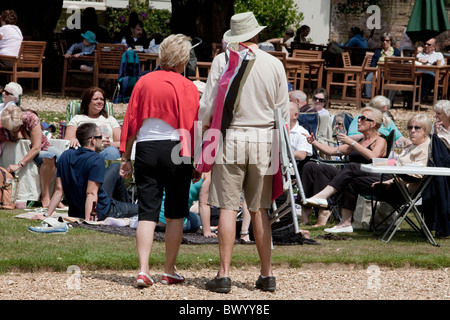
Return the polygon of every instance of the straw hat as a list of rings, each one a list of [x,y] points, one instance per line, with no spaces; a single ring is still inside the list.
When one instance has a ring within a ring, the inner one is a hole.
[[[231,17],[230,30],[226,31],[223,36],[224,41],[228,43],[233,42],[243,42],[248,40],[252,38],[263,30],[267,26],[260,26],[252,12],[246,12],[237,14]]]
[[[14,105],[10,105],[3,110],[1,114],[1,126],[6,129],[10,131],[14,131],[23,124],[23,120],[22,119],[23,115],[23,111],[18,107]]]

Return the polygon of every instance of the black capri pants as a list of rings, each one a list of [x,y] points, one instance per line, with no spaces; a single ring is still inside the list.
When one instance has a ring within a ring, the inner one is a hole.
[[[384,174],[382,175],[373,173],[369,173],[361,170],[361,164],[357,163],[348,163],[329,184],[343,194],[340,200],[341,207],[354,211],[356,207],[358,194],[369,195],[373,195],[388,200],[388,199],[393,201],[398,198],[402,199],[400,191],[395,184],[388,190],[379,183],[375,187],[371,186],[375,183],[391,179],[393,176],[389,174]]]
[[[175,151],[177,158],[175,161],[182,159],[180,164],[174,163],[172,156],[173,150],[179,149],[179,141],[161,140],[156,141],[145,141],[136,143],[135,168],[135,179],[137,188],[139,209],[139,220],[153,221],[158,223],[164,190],[165,194],[164,204],[165,210],[164,217],[172,219],[176,219],[188,217],[189,213],[188,203],[189,197],[189,191],[193,167],[190,158],[183,158]]]

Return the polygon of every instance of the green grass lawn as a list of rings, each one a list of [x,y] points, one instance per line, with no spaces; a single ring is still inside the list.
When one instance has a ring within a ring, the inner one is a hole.
[[[138,266],[138,262],[135,244],[135,238],[93,231],[80,228],[71,228],[67,234],[38,234],[29,232],[27,227],[36,225],[40,222],[14,218],[19,210],[8,211],[2,210],[0,214],[0,273],[12,271],[65,271],[71,265],[76,265],[85,270],[135,270]],[[405,223],[390,243],[380,242],[372,233],[365,231],[358,231],[348,235],[352,239],[346,240],[328,240],[316,239],[321,245],[300,245],[274,246],[273,255],[274,266],[284,266],[299,267],[305,264],[334,264],[338,263],[359,265],[363,267],[372,264],[396,268],[396,267],[409,266],[424,268],[442,268],[450,266],[450,239],[438,239],[439,247],[431,246],[420,234],[404,230],[409,228]],[[183,269],[190,268],[217,267],[219,262],[217,245],[182,245],[177,263],[178,268]],[[238,266],[258,265],[259,261],[255,245],[236,245],[234,250],[233,265]],[[164,242],[154,242],[150,263],[157,268],[164,265]],[[304,227],[311,231],[312,238],[324,233],[322,228]]]

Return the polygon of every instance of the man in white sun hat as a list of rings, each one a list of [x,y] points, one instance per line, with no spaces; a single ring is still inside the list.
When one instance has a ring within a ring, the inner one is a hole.
[[[234,114],[224,140],[223,150],[239,150],[239,159],[231,164],[228,157],[218,158],[212,168],[212,181],[210,189],[209,204],[220,208],[220,215],[218,231],[220,262],[220,268],[217,276],[206,284],[206,289],[216,292],[227,293],[231,291],[231,281],[229,277],[229,270],[236,233],[236,216],[239,209],[242,190],[252,218],[252,228],[261,263],[261,272],[256,284],[257,288],[266,291],[274,291],[276,287],[275,278],[272,273],[271,260],[271,230],[267,210],[271,207],[272,187],[272,175],[267,173],[267,168],[270,163],[271,143],[271,135],[275,125],[274,110],[280,108],[287,124],[289,120],[289,101],[286,75],[281,61],[258,48],[258,34],[266,27],[259,25],[252,11],[231,16],[230,29],[223,36],[225,43],[240,42],[252,50],[256,58],[243,85],[239,102],[234,110]],[[218,90],[220,76],[226,65],[228,58],[225,52],[218,55],[213,61],[204,92],[200,102],[199,117],[204,130],[209,128],[214,110],[214,103]],[[244,152],[246,161],[238,161]]]

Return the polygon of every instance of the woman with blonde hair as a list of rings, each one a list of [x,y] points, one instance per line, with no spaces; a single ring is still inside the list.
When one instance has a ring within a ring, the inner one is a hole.
[[[399,188],[394,183],[392,175],[386,174],[382,176],[383,181],[380,185],[380,175],[369,173],[362,171],[359,163],[350,163],[321,191],[312,197],[312,201],[316,203],[321,203],[334,194],[338,192],[342,193],[341,201],[342,215],[342,219],[335,227],[324,229],[325,232],[337,233],[346,232],[353,232],[351,221],[356,205],[358,194],[370,195],[374,195],[390,203],[404,199]],[[406,148],[397,160],[397,165],[413,165],[427,166],[430,139],[429,136],[431,129],[431,122],[426,114],[416,114],[408,120],[407,126],[412,144]],[[417,187],[417,183],[421,177],[417,175],[406,176],[402,178],[404,183],[408,184],[409,191],[413,191]]]
[[[191,46],[190,38],[178,33],[164,39],[159,48],[159,58],[161,70],[154,71],[141,77],[134,87],[124,119],[120,148],[122,159],[120,173],[122,177],[127,178],[132,174],[131,152],[134,142],[136,142],[136,147],[134,167],[138,194],[139,214],[136,238],[139,261],[139,271],[136,281],[138,287],[152,286],[153,282],[149,275],[149,261],[155,228],[158,221],[164,192],[164,214],[166,221],[165,243],[166,247],[166,261],[161,283],[167,284],[183,283],[184,277],[175,272],[175,264],[183,232],[183,219],[189,216],[189,191],[193,169],[191,161],[193,147],[191,137],[194,138],[194,121],[197,116],[199,104],[199,94],[196,86],[182,75],[189,61]]]
[[[370,100],[366,106],[374,108],[380,110],[382,113],[387,115],[386,121],[383,123],[379,129],[380,134],[382,134],[387,137],[394,130],[394,140],[397,144],[402,143],[406,146],[410,145],[411,141],[402,134],[397,127],[390,112],[391,103],[389,99],[382,95],[377,95]],[[362,136],[357,129],[358,117],[355,117],[351,123],[348,130],[348,135],[355,139],[355,140],[361,138]]]
[[[25,110],[15,105],[9,104],[6,108],[2,110],[1,117],[1,123],[0,140],[16,142],[20,139],[26,139],[30,140],[31,147],[26,155],[16,163],[8,165],[7,170],[11,173],[15,172],[33,162],[39,167],[39,171],[41,191],[41,202],[43,207],[48,207],[51,197],[50,193],[51,181],[56,169],[56,164],[62,152],[51,145],[47,138],[42,132],[40,119],[36,112],[32,110]],[[65,206],[61,203],[57,206],[61,208]]]
[[[358,164],[371,162],[372,158],[377,158],[386,157],[387,143],[385,139],[381,137],[378,131],[381,125],[387,121],[386,116],[377,109],[367,107],[362,109],[362,113],[358,120],[358,129],[364,136],[357,141],[342,133],[337,134],[338,145],[334,147],[321,143],[314,138],[313,134],[307,137],[308,142],[319,151],[330,156],[348,156],[349,162]],[[307,206],[303,206],[302,217],[303,224],[307,223],[312,211],[310,207],[319,207],[319,214],[316,226],[324,226],[329,218],[330,213],[327,209],[328,203],[326,199],[320,199],[313,195],[319,192],[343,171],[337,167],[326,164],[312,162],[308,162],[303,168],[301,176],[304,190],[307,199]]]

